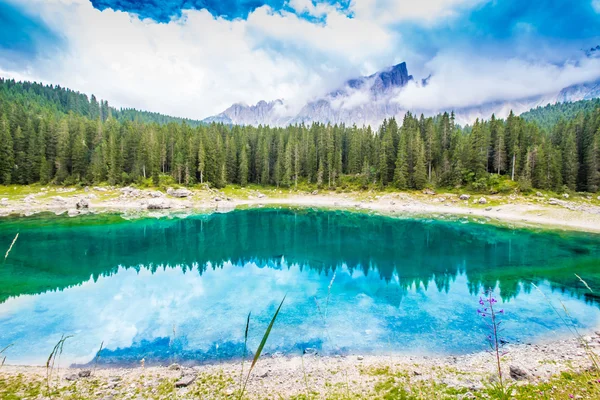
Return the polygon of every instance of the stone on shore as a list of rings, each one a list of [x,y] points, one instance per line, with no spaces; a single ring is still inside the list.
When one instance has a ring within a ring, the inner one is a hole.
[[[529,374],[518,366],[511,365],[509,368],[510,372],[510,376],[515,380],[519,381],[523,380],[527,380],[529,376]]]
[[[189,190],[184,188],[176,189],[170,188],[167,190],[167,194],[173,197],[180,198],[182,198],[192,196],[193,193]]]
[[[91,370],[83,370],[79,372],[78,375],[81,378],[86,378],[91,376]]]
[[[461,200],[469,200],[471,196],[467,194],[461,194],[459,198]]]
[[[478,201],[478,203],[484,205],[482,204],[487,204],[487,200],[483,197],[481,197]]]
[[[175,384],[176,389],[177,388],[186,387],[188,386],[194,382],[196,378],[196,374],[185,374],[187,375],[183,375]]]
[[[89,207],[89,201],[86,199],[80,199],[76,204],[76,208],[79,209],[88,209]]]
[[[171,207],[170,203],[163,198],[153,198],[148,200],[147,209],[150,210],[155,210],[170,209]]]

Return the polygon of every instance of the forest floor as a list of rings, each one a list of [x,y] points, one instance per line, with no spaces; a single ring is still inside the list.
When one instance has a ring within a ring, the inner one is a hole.
[[[589,352],[597,350],[600,345],[600,331],[590,336],[538,344],[524,344],[507,345],[502,360],[503,382],[510,396],[503,397],[495,393],[493,385],[499,383],[495,358],[491,353],[483,352],[460,356],[389,355],[381,356],[322,356],[317,353],[288,357],[277,354],[263,354],[249,378],[243,398],[258,399],[456,399],[600,399],[600,372],[593,369]],[[239,361],[197,366],[152,366],[128,368],[100,368],[89,370],[70,368],[56,368],[50,372],[44,367],[6,365],[0,368],[0,399],[101,399],[105,400],[128,399],[212,399],[241,398],[242,377],[246,378],[250,362],[246,362],[242,374],[242,363]]]
[[[585,194],[562,195],[538,192],[531,195],[503,194],[487,195],[461,193],[436,193],[384,191],[303,191],[299,190],[253,187],[244,188],[229,186],[221,190],[209,189],[196,189],[168,194],[166,190],[108,187],[72,188],[33,186],[0,186],[0,216],[16,215],[30,215],[41,212],[66,213],[71,216],[94,212],[117,212],[125,214],[148,214],[153,217],[168,214],[192,214],[196,212],[224,212],[239,208],[271,206],[310,207],[350,210],[402,216],[420,215],[436,218],[445,218],[450,216],[479,218],[487,221],[522,226],[540,226],[552,228],[578,230],[590,232],[600,232],[600,196]],[[464,194],[470,196],[468,200],[464,200]]]

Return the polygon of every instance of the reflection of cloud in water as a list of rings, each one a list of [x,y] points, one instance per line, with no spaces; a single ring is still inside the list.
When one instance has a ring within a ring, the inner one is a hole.
[[[441,292],[434,282],[402,290],[395,279],[385,282],[376,277],[349,271],[346,267],[339,268],[333,285],[328,310],[324,310],[330,277],[310,270],[301,271],[298,265],[286,266],[280,269],[261,268],[254,264],[239,266],[227,263],[220,269],[207,269],[201,277],[197,270],[159,269],[153,274],[147,269],[120,269],[117,274],[59,292],[11,299],[1,306],[0,327],[4,341],[17,343],[10,355],[11,362],[41,364],[62,333],[76,335],[67,342],[63,359],[69,362],[88,363],[103,340],[106,348],[101,361],[107,363],[136,363],[144,356],[148,362],[201,361],[240,357],[246,314],[252,311],[249,347],[255,350],[279,301],[287,292],[288,296],[265,351],[300,352],[303,347],[317,347],[323,351],[408,352],[434,352],[449,353],[485,349],[483,326],[475,312],[478,297],[469,294],[466,275],[459,275],[453,284]],[[534,291],[502,305],[507,311],[505,327],[507,338],[527,340],[549,334],[561,326],[540,294]],[[563,294],[551,294],[563,301],[574,317],[584,326],[595,326],[599,319],[598,309]],[[398,301],[391,302],[381,293],[403,291]],[[320,315],[315,304],[316,296],[321,310]],[[327,312],[326,325],[321,316]]]
[[[392,352],[462,352],[485,348],[483,327],[475,312],[481,289],[494,286],[505,301],[507,311],[506,336],[526,340],[551,334],[560,324],[531,282],[543,286],[546,292],[563,301],[583,326],[595,326],[599,309],[582,301],[582,286],[572,271],[584,276],[594,289],[600,288],[600,274],[597,269],[600,247],[597,236],[514,230],[476,224],[391,218],[336,212],[273,210],[251,210],[177,220],[137,220],[108,224],[105,216],[91,216],[78,219],[25,219],[0,221],[0,243],[17,226],[22,234],[0,274],[0,343],[16,343],[8,355],[11,362],[42,363],[62,333],[77,335],[67,342],[65,359],[82,363],[90,361],[102,340],[108,348],[101,359],[106,362],[137,362],[142,356],[149,360],[206,360],[239,356],[247,313],[252,311],[250,347],[255,349],[281,298],[289,294],[265,351],[297,352],[308,346],[326,351]],[[336,274],[327,311],[325,301],[334,270]],[[326,325],[320,315],[327,314]]]

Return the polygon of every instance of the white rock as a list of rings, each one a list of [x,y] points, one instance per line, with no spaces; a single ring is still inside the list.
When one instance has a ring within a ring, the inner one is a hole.
[[[61,196],[56,196],[52,197],[52,199],[55,203],[64,204],[68,201],[67,200]]]
[[[481,197],[478,201],[479,204],[487,204],[487,200],[483,197]]]
[[[182,198],[191,196],[193,193],[189,190],[184,188],[176,189],[170,188],[167,190],[167,194],[173,197]]]
[[[171,205],[163,198],[153,198],[148,200],[147,209],[152,210],[170,209]]]
[[[569,194],[565,193],[561,196],[563,196],[563,198],[568,199],[569,198]]]
[[[89,201],[86,199],[80,199],[76,204],[76,208],[79,209],[85,209],[89,208]]]
[[[467,194],[461,194],[459,198],[461,200],[469,200],[471,196]]]

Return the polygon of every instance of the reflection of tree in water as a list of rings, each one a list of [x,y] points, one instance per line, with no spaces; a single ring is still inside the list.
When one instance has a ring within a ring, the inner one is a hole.
[[[554,289],[582,294],[583,285],[573,274],[583,275],[592,288],[600,288],[600,238],[592,235],[513,230],[473,223],[399,219],[346,212],[263,209],[190,217],[186,219],[143,219],[116,223],[108,216],[92,216],[75,219],[56,217],[35,218],[18,224],[11,220],[0,222],[0,243],[6,242],[17,225],[21,232],[20,239],[0,274],[0,303],[12,296],[61,289],[101,276],[113,275],[122,266],[136,269],[147,268],[153,272],[160,268],[177,267],[188,273],[202,273],[208,268],[217,269],[230,260],[235,265],[250,263],[271,268],[297,264],[303,269],[310,269],[328,275],[343,264],[351,271],[361,271],[366,275],[376,274],[384,281],[395,282],[383,296],[392,304],[397,304],[407,289],[435,284],[439,291],[447,292],[458,274],[466,273],[470,292],[476,294],[489,287],[498,287],[503,299],[514,298],[520,290],[531,291],[531,283],[549,280]]]

